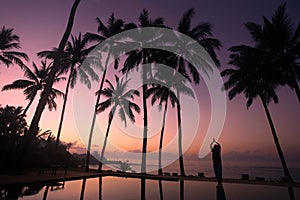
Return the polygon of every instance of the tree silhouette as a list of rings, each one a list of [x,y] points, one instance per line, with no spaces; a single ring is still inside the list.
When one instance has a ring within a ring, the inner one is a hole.
[[[160,109],[162,106],[164,102],[165,106],[164,104],[163,118],[161,132],[160,136],[159,147],[158,166],[158,174],[162,175],[162,153],[163,141],[165,126],[167,110],[168,106],[168,102],[170,101],[173,108],[176,105],[174,104],[179,102],[178,101],[175,94],[170,88],[163,85],[157,85],[153,87],[148,89],[146,95],[147,98],[151,96],[152,96],[151,101],[151,102],[153,106],[156,101],[159,101]]]
[[[144,124],[143,135],[142,158],[141,168],[141,172],[144,173],[146,172],[146,164],[147,142],[147,135],[148,123],[146,95],[147,89],[147,85],[148,75],[152,73],[151,68],[147,68],[143,66],[142,71],[142,76],[143,84],[142,88],[143,98],[143,110],[144,118],[143,116]],[[123,73],[126,73],[135,68],[137,68],[142,62],[142,64],[151,63],[151,57],[153,53],[156,50],[152,49],[138,49],[134,51],[133,51],[128,54],[128,56],[125,61],[124,66],[122,70]],[[131,28],[140,27],[140,28],[151,27],[165,27],[164,24],[163,18],[157,17],[159,18],[151,19],[149,17],[149,12],[145,9],[143,9],[139,17],[139,24],[137,25],[131,24],[127,27]],[[145,36],[141,35],[137,37],[139,37],[143,38]],[[144,41],[147,42],[151,42],[149,41]]]
[[[98,17],[96,19],[98,23],[98,31],[100,34],[87,33],[85,36],[89,41],[95,41],[99,44],[110,37],[111,37],[123,31],[124,31],[124,21],[120,19],[116,19],[113,13],[109,18],[106,27],[104,24]],[[98,92],[93,115],[92,122],[90,130],[88,144],[86,162],[86,171],[90,170],[89,169],[90,152],[91,148],[92,138],[95,124],[97,111],[97,107],[100,101],[101,93],[102,92]],[[102,90],[104,81],[106,76],[108,65],[108,63],[112,53],[112,49],[113,43],[110,43],[108,48],[108,52],[107,57],[105,63],[104,69],[99,87],[99,91],[101,91]],[[118,64],[118,60],[115,60],[115,68],[116,68]]]
[[[64,53],[63,62],[62,73],[69,72],[69,76],[65,90],[65,95],[61,113],[57,135],[57,139],[56,144],[58,145],[59,143],[64,117],[67,101],[69,91],[70,87],[74,88],[79,76],[81,82],[83,82],[90,90],[91,86],[91,82],[89,77],[91,77],[91,80],[99,80],[98,75],[94,71],[91,66],[88,62],[82,66],[83,62],[87,57],[92,48],[87,48],[87,44],[88,42],[87,38],[82,38],[80,32],[78,37],[71,35],[71,41],[67,42],[66,49]],[[38,53],[38,56],[45,57],[53,59],[57,56],[57,48],[52,51],[43,51]]]
[[[282,78],[278,81],[284,80],[284,83],[291,87],[295,92],[298,98],[299,103],[300,101],[300,91],[298,82],[300,79],[299,50],[300,44],[300,23],[298,22],[296,29],[292,23],[290,17],[286,13],[286,3],[280,5],[276,11],[275,11],[270,20],[266,17],[263,17],[263,24],[259,24],[251,22],[245,24],[251,35],[256,47],[261,49],[265,55],[265,61],[263,62],[269,61],[272,65],[271,71],[281,71]]]
[[[8,28],[7,30],[4,25],[0,31],[0,64],[2,63],[6,65],[8,68],[11,64],[15,63],[21,67],[22,68],[24,67],[24,63],[23,63],[22,59],[25,59],[27,61],[29,60],[28,56],[24,53],[16,51],[13,50],[16,49],[20,49],[19,37],[17,35],[13,34],[13,29]]]
[[[115,76],[116,86],[114,87],[110,81],[106,79],[106,83],[108,83],[108,87],[101,91],[101,95],[105,96],[107,99],[99,104],[98,103],[97,110],[98,113],[102,112],[110,107],[111,108],[109,113],[108,124],[106,131],[105,137],[101,153],[98,171],[101,171],[106,147],[110,129],[112,121],[116,111],[118,110],[118,113],[122,121],[124,121],[126,127],[127,122],[126,121],[126,114],[132,122],[135,122],[135,117],[133,113],[133,110],[140,114],[140,109],[138,105],[131,101],[130,100],[130,99],[134,100],[134,96],[139,96],[139,92],[136,90],[132,90],[126,91],[128,85],[129,79],[124,81],[123,77],[120,81],[117,76]],[[98,93],[100,92],[99,90]]]
[[[56,57],[53,62],[53,64],[48,76],[46,82],[44,89],[42,93],[32,120],[29,129],[29,134],[28,143],[30,143],[31,138],[36,136],[38,132],[39,127],[38,129],[39,122],[43,112],[49,96],[52,90],[52,88],[56,75],[60,70],[62,66],[62,59],[58,57]],[[59,55],[63,56],[64,55],[63,51],[67,42],[73,26],[76,11],[78,6],[80,2],[80,0],[74,0],[69,17],[68,23],[62,38],[60,42],[57,50],[58,54]]]
[[[39,91],[43,91],[45,86],[48,75],[51,68],[51,64],[47,65],[46,60],[42,60],[41,62],[41,66],[39,67],[33,62],[32,67],[33,65],[33,70],[32,70],[28,67],[24,65],[23,68],[24,72],[24,76],[28,79],[19,79],[10,84],[3,86],[2,91],[5,91],[15,89],[24,89],[23,93],[28,101],[29,101],[26,107],[23,112],[24,117],[25,116],[29,108],[32,104],[35,98]],[[57,108],[57,103],[56,105],[55,98],[58,96],[64,96],[64,94],[60,91],[54,88],[53,87],[50,94],[48,97],[47,102],[48,108],[50,111]],[[54,81],[57,83],[63,80],[64,80],[64,78],[57,76],[56,76]]]
[[[22,107],[19,106],[19,107],[8,106],[4,107],[4,108],[0,106],[0,135],[3,136],[8,136],[19,135],[17,136],[23,135],[25,130],[27,126],[27,123],[25,119],[23,114]]]
[[[205,49],[214,61],[216,65],[220,64],[215,52],[215,49],[220,49],[221,45],[220,41],[212,37],[212,26],[208,23],[201,23],[195,26],[196,27],[191,27],[192,19],[195,14],[194,9],[190,9],[184,13],[179,22],[177,30],[181,33],[187,35],[193,39]],[[200,80],[199,69],[206,71],[206,66],[202,66],[200,62],[198,66],[194,66],[190,63],[184,60],[183,56],[177,55],[173,58],[175,63],[175,67],[177,71],[187,78],[187,80],[192,81],[196,84],[198,84]],[[181,113],[180,104],[177,104],[178,129],[178,146],[179,160],[180,172],[183,177],[185,174],[183,158],[182,145],[182,136]],[[183,54],[187,57],[193,56],[189,51],[189,45],[191,44],[186,44],[182,41],[180,37],[178,37],[179,42],[178,45],[184,50]],[[176,95],[180,103],[180,93],[178,90]]]
[[[249,46],[234,46],[229,49],[232,53],[230,56],[230,60],[229,64],[234,65],[234,68],[224,70],[221,74],[223,76],[228,77],[228,79],[224,84],[225,90],[229,90],[228,96],[231,101],[234,97],[239,94],[244,94],[247,100],[247,109],[251,106],[254,99],[258,97],[261,101],[269,123],[276,148],[280,158],[284,173],[288,180],[293,181],[291,176],[285,160],[283,152],[281,148],[275,127],[269,111],[268,106],[271,102],[278,103],[278,98],[276,92],[278,85],[277,83],[272,82],[273,77],[264,72],[271,67],[266,63],[262,63],[260,57],[263,55],[259,49],[253,48]]]
[[[0,104],[0,154],[1,158],[0,169],[6,169],[10,170],[14,169],[17,165],[17,158],[21,152],[20,147],[22,143],[22,138],[28,129],[26,120],[25,120],[22,107],[18,107],[8,106],[3,107],[2,108]]]

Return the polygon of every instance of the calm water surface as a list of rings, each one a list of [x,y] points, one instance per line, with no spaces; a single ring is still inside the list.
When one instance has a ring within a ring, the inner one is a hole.
[[[289,199],[287,188],[282,187],[264,186],[259,186],[236,184],[224,184],[224,187],[227,199],[231,200],[246,200],[265,199],[280,200]],[[102,181],[102,192],[101,196],[103,200],[120,199],[129,200],[140,199],[140,180],[134,179],[111,177],[105,177]],[[191,200],[201,199],[206,200],[216,199],[215,183],[202,182],[184,181],[184,199]],[[79,199],[81,194],[82,185],[83,181],[70,181],[65,184],[64,190],[48,191],[47,199],[52,200]],[[180,182],[169,182],[163,181],[163,191],[164,199],[168,199],[173,200],[180,199]],[[84,192],[84,199],[90,200],[99,199],[99,178],[94,178],[86,180],[86,186]],[[147,190],[146,191],[146,198],[152,200],[159,199],[159,190],[158,181],[148,180],[146,183]],[[24,197],[22,199],[29,199],[33,200],[42,199],[45,190],[45,186],[37,195]],[[296,199],[300,199],[300,189],[294,189]]]
[[[141,179],[136,179],[113,177],[104,177],[99,188],[99,178],[87,179],[84,189],[82,191],[83,180],[66,182],[63,189],[53,190],[49,187],[46,199],[51,200],[67,200],[80,199],[81,194],[87,200],[99,199],[99,195],[104,200],[118,199],[131,200],[140,199],[141,195]],[[227,199],[232,200],[261,200],[265,199],[280,200],[289,199],[288,189],[283,187],[235,184],[224,184],[224,187]],[[206,182],[184,181],[184,190],[180,190],[180,182],[176,182],[162,181],[162,188],[164,199],[169,199],[174,200],[179,199],[182,193],[185,200],[192,200],[196,199],[211,200],[216,199],[216,183]],[[279,179],[283,174],[280,163],[274,162],[261,163],[261,162],[254,163],[244,162],[225,162],[223,164],[223,171],[224,177],[239,178],[242,173],[248,173],[252,179],[257,176],[265,177],[267,179]],[[204,172],[205,176],[209,177],[213,176],[213,172],[211,162],[207,161],[185,161],[186,171],[187,175],[197,175],[198,172]],[[160,199],[159,192],[159,181],[151,180],[146,180],[146,196],[147,200],[151,200]],[[300,181],[300,166],[298,162],[289,166],[294,180]],[[19,197],[19,199],[42,200],[45,193],[46,187],[43,187],[36,195]],[[165,172],[179,172],[178,163],[176,162],[164,169]],[[294,188],[296,199],[300,199],[300,188]],[[132,165],[132,168],[138,170],[139,165]]]

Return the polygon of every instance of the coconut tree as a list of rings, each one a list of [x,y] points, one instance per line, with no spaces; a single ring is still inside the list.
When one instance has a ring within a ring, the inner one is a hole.
[[[157,85],[153,87],[148,89],[146,95],[147,98],[151,96],[152,96],[151,101],[152,105],[154,105],[159,100],[160,110],[163,105],[164,102],[163,118],[161,131],[159,143],[158,166],[158,174],[162,175],[162,153],[163,141],[165,126],[167,110],[168,106],[168,102],[170,101],[173,108],[175,105],[175,103],[179,103],[176,101],[178,101],[175,94],[170,88],[163,85]]]
[[[27,62],[29,58],[28,58],[27,54],[23,53],[24,52],[15,51],[15,49],[20,49],[19,37],[13,33],[13,29],[9,28],[5,28],[5,26],[4,25],[0,31],[0,64],[2,63],[6,65],[8,67],[12,64],[14,63],[18,65],[22,68],[24,67],[24,63],[23,63],[22,59],[25,59]]]
[[[112,14],[109,18],[106,27],[103,22],[97,17],[96,20],[98,24],[98,30],[99,34],[89,33],[85,34],[85,38],[86,38],[90,41],[97,42],[97,45],[104,41],[105,40],[123,31],[124,31],[124,21],[121,19],[117,19],[115,18],[113,12]],[[88,144],[86,162],[86,171],[90,170],[89,169],[90,150],[91,150],[92,137],[94,129],[96,119],[97,109],[99,102],[100,102],[101,92],[98,92],[93,115],[92,122],[90,130]],[[113,43],[110,43],[108,49],[107,57],[105,63],[104,69],[99,87],[98,91],[102,91],[104,81],[106,77],[107,68],[109,63],[108,63],[112,53],[112,49]],[[118,59],[116,59],[115,62],[115,69],[118,65]]]
[[[148,89],[146,95],[147,99],[151,94],[152,96],[151,100],[152,106],[153,106],[155,102],[159,100],[159,108],[161,109],[163,105],[164,102],[165,106],[164,104],[163,118],[162,125],[160,136],[159,144],[158,163],[158,174],[161,175],[163,174],[162,169],[162,150],[163,144],[164,132],[166,124],[165,125],[166,120],[166,116],[168,107],[168,102],[170,101],[173,108],[176,105],[174,104],[179,102],[178,101],[175,94],[170,88],[163,85],[164,84],[160,85],[159,84],[155,86],[152,86],[154,87]],[[160,199],[163,199],[163,195],[162,182],[163,181],[159,180]]]
[[[15,89],[24,89],[23,94],[25,95],[25,99],[29,101],[23,112],[24,117],[25,116],[30,106],[31,106],[39,91],[43,91],[43,90],[45,86],[48,75],[51,68],[51,63],[48,65],[45,59],[41,61],[41,66],[39,67],[33,62],[32,67],[33,65],[33,70],[28,67],[24,65],[23,68],[24,72],[24,76],[28,79],[19,79],[10,84],[3,86],[2,91],[5,91]],[[54,88],[53,87],[50,94],[48,97],[47,102],[48,108],[50,111],[57,108],[57,103],[56,105],[55,98],[58,96],[64,96],[64,94],[60,91]],[[57,76],[56,76],[54,81],[57,83],[63,80],[64,80],[64,78]]]
[[[195,13],[194,9],[189,9],[184,13],[179,22],[177,29],[177,31],[190,37],[203,47],[208,53],[218,67],[220,64],[215,52],[216,48],[218,50],[221,46],[220,41],[211,37],[213,36],[212,31],[212,25],[208,23],[200,23],[193,27],[191,26],[192,22],[192,18],[194,17]],[[198,65],[200,66],[194,66],[188,62],[184,60],[182,56],[176,54],[174,58],[175,66],[176,70],[184,76],[190,81],[194,82],[195,84],[199,84],[200,78],[199,71],[200,69],[206,71],[206,66]],[[185,174],[182,147],[182,136],[181,113],[180,104],[177,104],[178,136],[178,147],[179,159],[180,173],[183,177]],[[184,43],[184,41],[178,36],[178,44],[182,50],[182,54],[187,57],[191,57],[189,50],[189,44]],[[180,103],[180,91],[177,90],[177,98]]]
[[[151,68],[143,66],[141,71],[143,84],[142,88],[143,98],[142,103],[143,101],[143,127],[144,125],[143,134],[142,154],[141,171],[142,173],[146,173],[146,159],[148,135],[148,116],[147,105],[146,94],[148,86],[147,84],[148,76],[149,74],[151,79]],[[137,49],[137,50],[130,52],[124,64],[124,68],[122,69],[122,73],[126,73],[133,69],[137,68],[141,63],[144,64],[153,62],[151,55],[156,51],[152,49]],[[149,16],[149,12],[145,9],[143,9],[139,17],[138,21],[138,25],[132,24],[126,27],[129,29],[140,27],[138,28],[153,27],[165,27],[163,18],[159,17],[152,19],[151,20]],[[141,199],[145,199],[146,191],[146,183],[145,179],[141,179]],[[136,36],[143,40],[144,43],[155,42],[152,40],[150,41],[144,40],[145,36],[140,34]]]
[[[126,127],[126,114],[132,122],[135,122],[135,117],[133,111],[140,113],[140,107],[132,101],[130,100],[134,100],[134,96],[139,96],[139,91],[133,89],[126,91],[127,89],[129,80],[120,79],[115,75],[116,86],[114,87],[112,83],[108,80],[106,80],[108,87],[101,91],[97,91],[102,93],[100,94],[104,96],[108,99],[98,104],[97,109],[97,113],[103,112],[110,107],[110,110],[108,120],[108,125],[106,131],[105,137],[101,153],[98,171],[102,171],[102,164],[109,134],[111,124],[115,115],[117,111],[122,121],[124,121]]]
[[[99,80],[98,76],[93,69],[89,63],[82,65],[83,62],[87,57],[92,48],[87,48],[88,41],[87,38],[82,38],[80,32],[78,37],[71,35],[71,41],[68,41],[66,47],[64,54],[63,61],[62,73],[67,72],[69,73],[68,79],[65,90],[65,95],[61,113],[57,135],[57,139],[56,144],[58,146],[61,133],[64,117],[67,101],[69,90],[71,88],[75,88],[76,83],[79,76],[81,82],[83,82],[90,90],[91,86],[91,80]],[[52,51],[43,51],[38,53],[38,56],[43,57],[54,59],[57,54],[57,48]]]
[[[271,102],[278,103],[278,97],[276,91],[278,84],[274,81],[274,77],[279,76],[278,73],[270,70],[271,68],[268,62],[265,63],[261,61],[261,57],[265,55],[258,49],[247,46],[234,46],[229,49],[232,53],[230,56],[230,60],[229,64],[233,65],[235,67],[222,71],[221,75],[229,78],[224,84],[225,90],[229,90],[228,94],[229,100],[233,99],[236,95],[240,94],[244,94],[247,100],[247,109],[251,106],[254,99],[259,98],[263,106],[271,131],[276,148],[283,168],[284,174],[288,180],[293,181],[291,176],[285,160],[284,156],[271,115],[268,106]]]
[[[62,65],[62,59],[58,57],[56,57],[53,62],[53,64],[48,76],[46,82],[44,89],[42,93],[32,120],[29,128],[29,132],[30,138],[28,139],[28,143],[30,143],[31,138],[35,136],[38,132],[39,122],[50,94],[51,93],[53,84],[58,72],[59,72]],[[67,42],[73,26],[76,11],[79,4],[81,0],[74,0],[70,13],[67,25],[64,33],[57,49],[59,55],[64,56],[63,52]]]
[[[137,68],[142,62],[142,64],[151,63],[151,56],[155,50],[151,49],[138,49],[129,53],[127,58],[126,58],[122,72],[125,73],[129,72],[131,70]],[[143,135],[142,158],[141,168],[141,172],[144,173],[146,172],[146,164],[147,142],[147,131],[148,127],[147,104],[146,100],[147,84],[143,84],[142,88],[143,98],[143,112],[144,118],[143,116],[144,124]],[[164,24],[163,18],[157,17],[159,18],[151,19],[150,20],[149,13],[146,9],[143,9],[139,17],[139,23],[140,24],[136,25],[131,24],[130,28],[139,27],[139,28],[152,27],[165,27]],[[146,83],[148,78],[149,73],[151,73],[151,69],[147,68],[143,66],[142,71],[142,77],[143,83]],[[146,41],[144,42],[148,42],[150,41]]]
[[[293,26],[292,20],[290,18],[286,13],[286,3],[279,6],[270,19],[263,17],[263,23],[261,24],[250,22],[245,24],[252,37],[255,43],[256,47],[261,49],[265,52],[263,53],[268,55],[268,62],[272,63],[273,67],[269,70],[277,71],[276,70],[280,71],[282,75],[285,80],[285,84],[291,87],[291,89],[296,91],[295,92],[300,103],[300,91],[298,82],[300,79],[300,67],[299,62],[300,50],[300,24],[298,21],[297,27]]]

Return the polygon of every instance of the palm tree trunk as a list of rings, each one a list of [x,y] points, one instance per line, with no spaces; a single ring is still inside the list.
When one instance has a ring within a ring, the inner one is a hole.
[[[143,87],[143,103],[144,117],[144,121],[143,138],[142,155],[142,160],[141,173],[146,173],[146,162],[147,144],[147,136],[148,128],[147,111],[147,105],[146,98],[147,84],[144,84]]]
[[[164,133],[165,125],[166,117],[168,102],[168,96],[165,98],[167,99],[165,105],[163,117],[163,121],[161,131],[159,146],[159,155],[158,170],[158,174],[160,175],[164,174],[162,172],[162,151],[163,141]]]
[[[27,105],[22,114],[24,116],[25,116],[29,108],[32,104],[34,100],[34,98],[32,98]]]
[[[147,88],[147,84],[144,82],[144,84],[142,88],[143,96],[143,102],[144,122],[143,136],[142,153],[142,158],[141,169],[141,173],[146,173],[146,162],[147,144],[147,136],[148,128],[147,109],[146,94]],[[141,200],[145,200],[146,198],[146,180],[142,178],[141,181]],[[146,80],[146,74],[144,68],[143,70],[143,81],[147,81]]]
[[[300,103],[300,90],[297,80],[295,76],[295,75],[294,71],[292,74],[291,72],[292,83],[296,93],[299,103]]]
[[[146,182],[145,178],[141,178],[141,200],[145,200],[146,198]]]
[[[49,189],[49,185],[46,185],[45,190],[43,196],[43,200],[46,200],[47,198],[48,193]]]
[[[110,118],[109,116],[109,120],[106,132],[105,138],[102,149],[99,163],[98,172],[101,172],[103,163],[102,163],[104,158],[105,148],[106,150],[107,141],[109,133],[109,132],[111,125],[114,115],[116,109],[114,109],[113,111],[112,109],[112,114]]]
[[[286,163],[283,152],[280,145],[275,128],[267,105],[263,99],[261,95],[260,98],[262,102],[265,112],[267,116],[268,121],[271,129],[274,142],[278,153],[281,161],[284,172],[284,175],[292,180],[291,176]]]
[[[32,138],[33,137],[38,133],[40,119],[45,108],[46,103],[49,95],[50,95],[56,74],[60,68],[61,64],[59,58],[56,59],[54,59],[52,70],[51,70],[47,79],[45,87],[43,91],[34,115],[29,128],[29,134]],[[65,46],[71,32],[73,25],[76,11],[79,4],[81,0],[75,0],[72,6],[67,26],[58,48],[58,52],[63,52]]]
[[[102,200],[102,176],[100,176],[99,179],[99,190],[98,197],[99,195],[98,199],[101,200]]]
[[[163,180],[159,179],[159,190],[160,196],[160,200],[163,200],[163,188],[162,181]]]
[[[184,180],[180,180],[180,200],[184,200]]]
[[[89,165],[90,155],[92,139],[94,129],[95,125],[96,118],[97,112],[97,108],[100,101],[101,93],[103,86],[106,75],[107,70],[108,62],[110,58],[111,53],[111,49],[110,49],[106,60],[105,67],[102,77],[101,82],[99,86],[99,92],[97,96],[97,99],[95,105],[93,116],[92,122],[90,130],[89,138],[88,143],[87,153],[86,160],[86,172],[90,171],[89,170]]]
[[[276,148],[279,155],[284,172],[285,177],[290,181],[293,182],[293,180],[291,176],[285,160],[284,155],[281,148],[277,135],[273,121],[267,105],[263,99],[263,98],[260,94],[260,98],[262,102],[265,112],[267,116],[268,121],[272,132],[273,139],[275,143]],[[293,189],[292,187],[288,187],[290,198],[292,200],[294,200],[295,199]]]
[[[84,178],[82,182],[82,186],[80,196],[80,200],[84,200],[84,195],[86,183],[86,178]]]
[[[178,146],[179,160],[180,170],[180,174],[181,176],[185,176],[184,164],[183,160],[182,145],[182,132],[181,117],[181,113],[180,102],[179,104],[180,100],[180,93],[177,89],[177,96],[178,100],[177,107],[178,126]]]
[[[64,115],[66,107],[67,99],[70,86],[71,80],[71,78],[73,74],[73,69],[74,71],[75,64],[72,64],[72,66],[70,70],[70,74],[69,75],[68,80],[65,91],[64,100],[61,114],[58,130],[57,134],[56,147],[57,148],[59,144],[61,132],[64,118]]]

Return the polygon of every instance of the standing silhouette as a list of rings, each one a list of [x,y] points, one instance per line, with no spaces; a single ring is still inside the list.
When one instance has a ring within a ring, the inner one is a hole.
[[[221,153],[221,146],[217,141],[216,143],[215,138],[212,143],[210,145],[212,153],[213,166],[215,175],[217,179],[218,184],[216,188],[217,188],[217,200],[226,200],[225,194],[222,183],[222,170]]]

